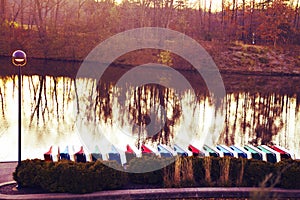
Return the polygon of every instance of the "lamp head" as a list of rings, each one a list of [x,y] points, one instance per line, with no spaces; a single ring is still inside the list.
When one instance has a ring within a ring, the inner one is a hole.
[[[26,53],[24,51],[20,50],[17,50],[13,52],[12,57],[12,63],[16,66],[25,66],[27,62]]]

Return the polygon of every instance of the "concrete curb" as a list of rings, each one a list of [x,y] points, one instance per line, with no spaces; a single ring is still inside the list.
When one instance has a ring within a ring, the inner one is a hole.
[[[6,182],[0,183],[0,187],[8,185],[15,184],[17,182],[15,181],[10,181]]]
[[[46,199],[50,200],[59,199],[103,199],[107,200],[114,199],[186,199],[191,198],[195,199],[212,198],[248,198],[250,197],[263,199],[268,198],[289,198],[300,199],[300,190],[289,190],[277,188],[269,189],[242,187],[244,188],[173,188],[151,189],[143,189],[121,190],[102,191],[93,193],[85,194],[52,193],[38,194],[16,195],[10,195],[0,194],[0,199]],[[10,182],[2,183],[0,187],[6,185],[16,183],[13,181]]]

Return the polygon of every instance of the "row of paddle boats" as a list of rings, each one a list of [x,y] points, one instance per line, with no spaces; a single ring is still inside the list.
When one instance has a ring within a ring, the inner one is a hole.
[[[83,162],[101,160],[114,160],[121,164],[126,165],[131,160],[136,157],[147,156],[156,156],[164,158],[168,158],[176,156],[197,156],[202,157],[206,156],[221,157],[227,156],[239,158],[255,159],[269,162],[274,163],[278,162],[284,159],[295,159],[295,155],[288,150],[280,146],[276,145],[269,145],[271,146],[264,145],[254,146],[249,144],[242,147],[235,145],[230,146],[222,145],[218,145],[215,147],[211,147],[205,144],[201,149],[193,145],[189,145],[187,148],[183,148],[175,144],[172,148],[166,145],[160,144],[157,145],[156,148],[143,144],[139,150],[134,146],[127,145],[125,152],[120,152],[112,145],[111,147],[111,151],[106,154],[101,153],[99,146],[95,146],[94,152],[88,154],[82,145],[79,150],[80,151],[75,152],[73,148],[74,155],[69,152],[69,146],[65,147],[64,151],[60,152],[60,148],[58,148],[57,160],[72,160],[76,162]],[[52,145],[49,150],[44,155],[44,159],[47,161],[53,161],[55,157],[53,147]],[[121,157],[121,153],[125,153],[125,162]]]

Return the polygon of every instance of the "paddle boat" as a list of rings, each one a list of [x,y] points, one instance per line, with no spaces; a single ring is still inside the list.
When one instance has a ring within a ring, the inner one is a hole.
[[[290,150],[286,149],[283,147],[278,145],[274,145],[274,147],[278,147],[277,148],[282,150],[283,151],[287,153],[291,156],[291,159],[296,159],[295,154],[295,153]]]
[[[85,163],[86,161],[86,156],[84,151],[83,146],[81,146],[79,151],[76,153],[74,155],[75,162],[81,162]]]
[[[188,156],[188,153],[181,148],[181,147],[176,144],[173,146],[174,151],[176,152],[178,156],[184,156],[184,157]]]
[[[205,156],[205,153],[201,152],[199,149],[194,146],[190,144],[188,147],[188,150],[191,151],[193,156],[201,156],[201,157]]]
[[[267,156],[267,161],[274,163],[281,161],[280,160],[280,153],[275,151],[275,150],[272,149],[265,145],[261,145],[256,148],[258,148],[263,151],[266,152]]]
[[[115,147],[115,146],[112,145],[111,148],[111,150],[108,154],[108,160],[114,160],[116,161],[120,164],[122,164],[121,161],[120,153],[119,153]]]
[[[250,152],[253,159],[261,160],[266,161],[267,161],[267,157],[266,153],[262,151],[254,146],[250,144],[246,145],[245,144],[244,149],[245,149]]]
[[[278,147],[274,145],[270,145],[269,147],[274,150],[278,152],[279,154],[280,152],[280,156],[281,160],[286,159],[291,159],[292,157],[290,153],[286,151],[281,148]]]
[[[95,149],[93,153],[91,153],[91,161],[95,161],[94,162],[98,160],[103,160],[102,154],[99,149],[98,144],[97,146],[96,144]]]
[[[219,157],[224,157],[224,152],[221,151],[215,147],[209,147],[218,153],[219,155]]]
[[[62,152],[60,152],[60,149],[58,149],[59,153],[59,160],[71,160],[70,157],[69,151],[69,147],[67,146],[66,146],[64,151]]]
[[[227,156],[234,157],[234,153],[231,151],[229,151],[226,147],[225,149],[223,145],[217,145],[216,147],[219,151],[223,152],[224,156]]]
[[[176,151],[175,152],[173,148],[169,146],[164,144],[159,144],[162,146],[168,151],[172,154],[173,158],[175,156],[177,156],[177,152]]]
[[[172,151],[171,153],[167,148],[160,144],[158,144],[157,147],[159,153],[161,157],[168,158],[173,157]]]
[[[141,146],[142,156],[155,156],[156,155],[153,150],[149,149],[151,148],[143,144]]]
[[[232,149],[229,147],[225,145],[217,145],[220,146],[224,149],[231,153],[233,156],[232,157],[238,158],[239,157],[237,152]]]
[[[44,160],[47,161],[53,161],[52,150],[53,147],[51,146],[49,150],[49,152],[48,150],[45,154],[44,152]]]
[[[215,150],[207,145],[204,145],[203,148],[204,151],[208,152],[209,156],[218,157],[220,157],[220,154]]]
[[[127,143],[126,148],[125,154],[126,160],[127,165],[133,158],[137,157],[136,153],[135,152],[130,146],[130,144],[129,146]]]
[[[59,155],[59,160],[71,160],[70,154],[69,151],[69,146],[66,146],[65,150],[62,152],[61,153],[59,148],[58,151],[60,152]]]
[[[238,156],[238,157],[243,158],[249,158],[247,159],[251,158],[251,153],[249,152],[248,154],[246,151],[239,147],[232,145],[230,147],[233,151],[237,152]]]

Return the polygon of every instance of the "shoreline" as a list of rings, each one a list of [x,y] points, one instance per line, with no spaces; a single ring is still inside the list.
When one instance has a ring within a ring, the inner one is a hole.
[[[295,71],[285,72],[279,69],[266,70],[266,71],[251,69],[253,70],[246,69],[243,67],[240,69],[235,69],[225,68],[221,66],[217,66],[218,70],[219,70],[220,74],[229,75],[253,76],[272,76],[274,77],[279,76],[296,77],[300,77],[300,69],[299,71]],[[77,72],[83,60],[72,60],[64,59],[46,58],[48,59],[43,58],[29,57],[28,59],[35,61],[39,63],[40,62],[44,63],[51,62],[66,63],[71,64],[75,66],[73,70],[73,74]],[[120,63],[116,62],[118,63],[112,63],[108,66],[118,69],[118,68],[123,70],[126,69],[130,70],[131,69],[139,65],[137,64],[132,64]],[[180,67],[172,66],[170,67],[180,72],[197,73],[197,70],[192,68]],[[0,60],[3,59],[8,58],[7,61],[9,60],[10,62],[10,56],[6,56],[0,55]],[[29,65],[35,65],[30,63],[29,63]]]
[[[251,45],[238,42],[203,41],[199,41],[199,43],[211,58],[221,74],[233,74],[259,76],[300,76],[300,50],[299,46],[291,46],[274,47],[266,45]],[[113,62],[107,61],[110,66],[116,69],[129,70],[134,67],[149,63],[153,63],[164,64],[182,72],[186,72],[197,73],[196,69],[186,60],[179,55],[169,52],[153,49],[144,49],[140,50],[129,52],[116,58]],[[69,74],[76,73],[82,62],[84,62],[88,54],[84,54],[76,57],[69,57],[50,55],[46,58],[45,58],[38,54],[34,54],[34,51],[28,49],[28,66],[44,65],[54,63],[66,63],[68,69],[66,69],[64,64],[56,65],[61,70],[67,70],[68,70]],[[8,59],[6,63],[0,63],[0,68],[1,65],[10,63],[10,55],[6,54],[0,56],[0,61]],[[187,53],[191,55],[195,55],[192,49],[187,49]],[[161,60],[162,55],[166,57],[167,61]],[[101,61],[106,62],[105,58],[105,54]]]

